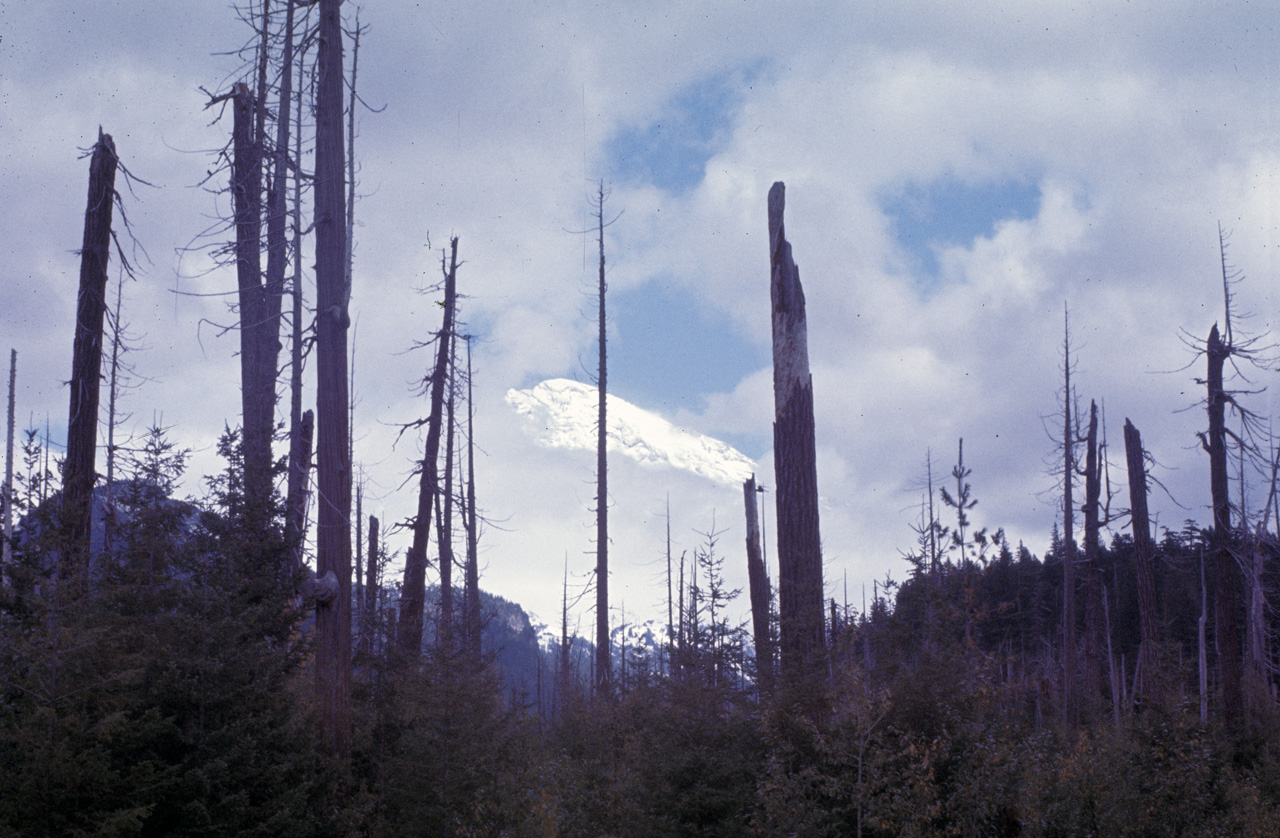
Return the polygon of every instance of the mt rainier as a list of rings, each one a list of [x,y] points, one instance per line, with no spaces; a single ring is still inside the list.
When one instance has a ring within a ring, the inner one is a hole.
[[[738,486],[755,471],[755,463],[734,448],[716,439],[679,428],[661,417],[609,393],[607,400],[608,448],[644,464],[668,466],[692,472],[725,486]],[[596,387],[567,379],[550,379],[528,389],[510,389],[505,400],[533,426],[536,443],[546,447],[595,451],[598,398]]]

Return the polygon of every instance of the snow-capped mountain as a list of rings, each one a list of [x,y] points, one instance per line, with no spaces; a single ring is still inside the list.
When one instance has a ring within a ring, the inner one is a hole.
[[[738,486],[755,471],[755,463],[725,442],[677,427],[659,416],[609,393],[607,398],[608,448],[646,465],[663,465],[692,472],[726,486]],[[512,389],[507,392],[506,401],[532,425],[536,443],[548,447],[594,451],[596,443],[597,389],[593,386],[565,379],[550,379],[528,389]]]

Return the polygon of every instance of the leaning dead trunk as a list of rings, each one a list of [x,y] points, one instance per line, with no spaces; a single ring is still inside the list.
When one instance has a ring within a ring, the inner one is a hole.
[[[456,295],[457,237],[450,241],[451,252],[449,269],[445,273],[443,324],[438,339],[435,366],[430,380],[431,402],[427,426],[426,448],[421,465],[417,514],[413,522],[413,540],[407,555],[401,599],[401,615],[397,643],[405,654],[415,658],[421,650],[425,588],[426,553],[430,530],[432,508],[438,490],[438,465],[445,385],[453,332]]]
[[[771,598],[770,585],[762,552],[757,503],[756,499],[757,491],[754,474],[743,485],[746,522],[746,542],[751,610],[757,674],[762,691],[767,692],[771,689],[773,654],[769,623]]]
[[[774,428],[779,575],[779,615],[783,674],[791,687],[799,687],[826,672],[822,659],[825,650],[822,571],[816,467],[816,445],[812,382],[808,361],[805,298],[784,228],[785,185],[777,181],[770,190],[768,203],[771,267],[771,291],[775,412]]]
[[[344,159],[342,127],[343,51],[339,0],[320,0],[319,47],[317,72],[315,205],[317,312],[316,320],[318,505],[316,531],[318,577],[332,577],[337,586],[334,598],[316,604],[316,687],[322,737],[326,743],[345,759],[350,747],[351,634],[350,630],[351,540],[350,525],[352,476],[349,457],[347,347],[350,289],[345,282],[345,229]]]
[[[1138,696],[1150,700],[1159,698],[1157,691],[1160,683],[1158,655],[1160,636],[1154,575],[1154,545],[1151,537],[1148,510],[1145,456],[1139,431],[1127,418],[1124,429],[1130,497],[1131,518],[1134,544],[1141,640],[1137,669],[1142,675]]]
[[[1215,571],[1215,634],[1223,717],[1229,725],[1240,718],[1242,704],[1241,679],[1241,654],[1236,606],[1236,578],[1235,561],[1231,551],[1231,521],[1226,446],[1225,407],[1228,397],[1224,389],[1223,368],[1232,347],[1221,342],[1216,323],[1209,334],[1206,349],[1208,367],[1206,380],[1209,430],[1204,446],[1210,458],[1210,477],[1214,524],[1211,540]]]
[[[118,161],[113,140],[99,129],[99,136],[92,153],[81,257],[81,263],[74,342],[66,456],[63,477],[63,520],[66,536],[65,552],[60,570],[64,579],[82,579],[88,568],[91,529],[92,495],[94,486],[104,319],[106,308],[105,296],[114,198],[114,182]]]

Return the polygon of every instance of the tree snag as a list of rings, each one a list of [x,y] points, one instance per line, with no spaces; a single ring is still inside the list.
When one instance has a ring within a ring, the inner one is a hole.
[[[751,611],[757,673],[761,690],[767,692],[771,689],[773,656],[770,628],[770,604],[772,599],[769,580],[762,552],[757,501],[757,489],[754,474],[743,485],[746,522],[746,541]]]
[[[1130,499],[1131,520],[1134,543],[1141,640],[1137,668],[1142,674],[1138,690],[1138,697],[1149,700],[1157,699],[1160,682],[1158,656],[1160,637],[1154,571],[1155,548],[1151,537],[1148,511],[1145,454],[1138,429],[1126,418],[1124,430]]]
[[[115,197],[114,183],[118,160],[113,140],[100,129],[92,153],[81,257],[81,265],[74,339],[66,456],[63,477],[63,522],[66,540],[61,571],[64,580],[82,579],[88,569],[99,406],[103,331],[106,308],[105,296],[111,236],[112,210]]]
[[[826,672],[822,660],[825,648],[822,569],[816,467],[816,445],[812,383],[808,359],[804,294],[784,228],[785,186],[781,181],[774,183],[767,197],[771,264],[771,292],[775,411],[774,429],[779,571],[779,608],[782,669],[790,687],[799,687]]]
[[[430,411],[427,421],[427,438],[419,475],[419,492],[416,516],[413,520],[413,540],[407,555],[401,599],[401,612],[397,642],[401,650],[412,659],[416,659],[421,650],[425,593],[426,554],[430,531],[432,508],[438,491],[438,465],[444,398],[454,325],[456,298],[457,237],[450,239],[451,252],[449,266],[444,275],[443,323],[437,338],[437,354],[434,368],[429,380],[430,394]]]
[[[350,291],[345,282],[346,251],[343,136],[342,132],[343,50],[339,0],[319,0],[320,8],[316,106],[315,201],[317,311],[317,437],[318,506],[316,532],[318,577],[334,574],[338,592],[330,602],[316,604],[316,686],[322,738],[343,759],[349,754],[350,743],[351,634],[350,629],[351,539],[350,527],[352,474],[349,460],[347,348]]]

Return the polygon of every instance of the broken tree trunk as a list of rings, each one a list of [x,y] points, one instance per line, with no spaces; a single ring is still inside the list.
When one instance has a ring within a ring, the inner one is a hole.
[[[350,629],[351,541],[350,523],[352,474],[349,457],[347,348],[350,291],[345,282],[345,229],[344,159],[342,127],[343,54],[340,0],[320,0],[319,51],[317,60],[315,202],[317,313],[316,319],[317,391],[317,471],[318,495],[316,531],[318,577],[335,576],[338,592],[329,602],[316,602],[316,687],[322,739],[345,760],[350,748],[351,633]]]
[[[1062,441],[1063,459],[1063,609],[1062,613],[1063,663],[1063,702],[1064,720],[1069,730],[1074,731],[1079,722],[1077,642],[1076,635],[1075,579],[1076,547],[1074,536],[1074,517],[1073,490],[1075,474],[1075,448],[1076,432],[1073,420],[1069,331],[1064,308],[1064,346],[1063,437]]]
[[[13,471],[15,416],[15,397],[17,354],[16,349],[11,349],[11,359],[9,375],[7,422],[5,466],[5,474],[2,499],[3,507],[3,550],[0,571],[0,589],[3,589],[5,576],[9,571],[12,560],[13,490]]]
[[[368,520],[368,552],[364,592],[365,600],[361,611],[362,617],[359,627],[358,651],[366,659],[372,654],[375,629],[377,621],[377,574],[380,557],[379,536],[379,518],[371,515]]]
[[[770,609],[771,597],[770,584],[762,552],[757,501],[757,487],[753,474],[743,485],[746,522],[746,543],[748,566],[750,599],[757,674],[761,690],[767,692],[771,689],[773,654],[770,632]]]
[[[261,224],[262,152],[261,138],[254,133],[258,101],[246,84],[236,83],[233,96],[233,157],[231,169],[231,183],[236,235],[236,259],[240,324],[240,352],[242,407],[242,443],[245,499],[250,528],[265,528],[271,489],[271,439],[274,414],[275,380],[274,355],[269,359],[267,328],[269,318],[261,264],[262,236]]]
[[[816,467],[816,445],[812,382],[808,361],[805,298],[784,228],[785,185],[776,181],[769,192],[768,204],[771,268],[771,291],[775,411],[774,428],[779,575],[779,610],[782,669],[789,686],[796,689],[827,671],[822,659],[825,651],[822,571]]]
[[[1086,445],[1084,522],[1082,587],[1085,599],[1084,680],[1087,707],[1096,704],[1102,695],[1102,679],[1103,639],[1104,635],[1101,574],[1099,554],[1101,517],[1101,468],[1098,439],[1098,410],[1096,402],[1091,401]]]
[[[64,579],[82,579],[88,568],[98,423],[103,331],[106,308],[105,295],[111,235],[112,210],[115,197],[114,182],[118,161],[113,139],[100,130],[92,153],[81,257],[81,264],[74,340],[66,456],[63,477],[63,520],[66,541],[61,572]]]
[[[478,581],[478,527],[476,498],[474,443],[474,406],[472,380],[471,344],[468,336],[467,343],[467,479],[465,511],[466,553],[464,610],[465,634],[468,652],[474,663],[479,663],[481,651],[481,626]]]
[[[1130,497],[1131,519],[1134,543],[1141,640],[1137,670],[1142,673],[1139,696],[1143,699],[1154,700],[1159,698],[1160,666],[1158,659],[1160,635],[1154,574],[1154,546],[1151,536],[1147,500],[1147,488],[1144,451],[1139,430],[1126,418],[1124,432]]]
[[[599,260],[598,289],[598,376],[597,457],[596,536],[597,558],[595,575],[596,585],[596,640],[595,687],[597,696],[606,697],[610,694],[611,670],[611,643],[608,608],[608,568],[607,409],[606,277],[603,232],[604,227],[603,210],[605,197],[602,180],[598,187],[597,206]]]
[[[1241,678],[1241,653],[1236,606],[1236,572],[1232,544],[1225,424],[1225,405],[1229,398],[1224,389],[1223,372],[1224,364],[1231,351],[1231,346],[1221,341],[1216,322],[1211,330],[1206,344],[1207,366],[1207,402],[1209,430],[1204,446],[1210,458],[1210,478],[1214,525],[1211,540],[1215,571],[1215,635],[1223,718],[1230,725],[1240,718],[1242,703]]]
[[[456,296],[457,237],[453,237],[450,242],[451,252],[449,269],[445,273],[443,323],[438,337],[436,362],[429,382],[431,403],[427,426],[426,446],[419,474],[419,492],[416,516],[413,521],[413,541],[407,554],[401,598],[401,612],[397,642],[400,649],[414,659],[421,651],[425,589],[426,550],[429,538],[432,507],[438,490],[438,465],[445,385],[453,331]]]

